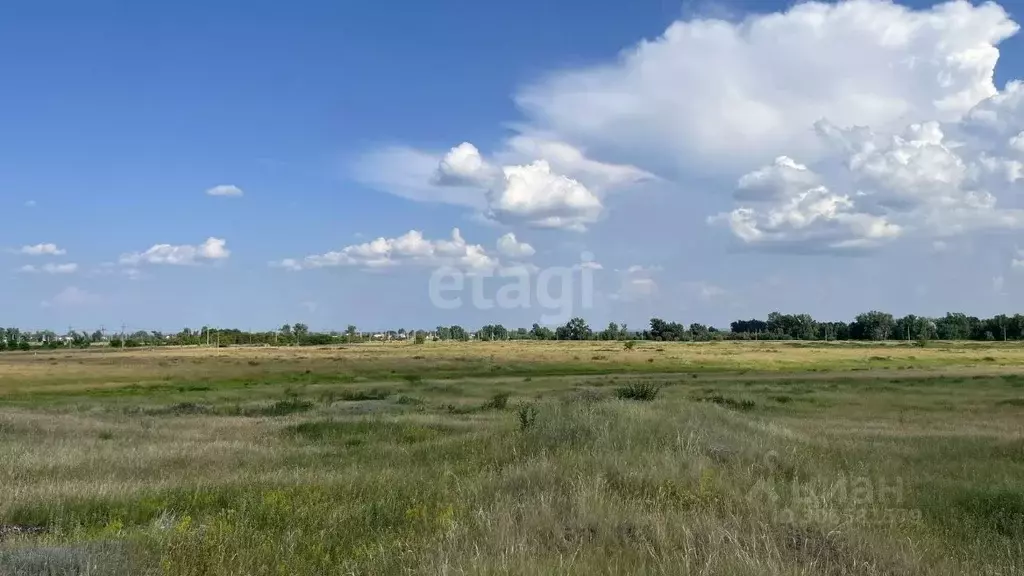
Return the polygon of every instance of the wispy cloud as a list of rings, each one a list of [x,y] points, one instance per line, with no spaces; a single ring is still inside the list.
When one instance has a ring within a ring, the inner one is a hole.
[[[55,243],[41,243],[40,244],[30,245],[25,245],[15,251],[20,254],[33,256],[50,255],[62,255],[66,254],[66,250],[58,247]]]
[[[58,264],[48,263],[46,264],[37,266],[29,264],[21,267],[18,271],[26,273],[68,274],[73,273],[77,271],[79,267],[77,263],[70,263]]]
[[[206,190],[206,194],[212,196],[242,197],[244,193],[242,189],[234,185],[218,185]]]

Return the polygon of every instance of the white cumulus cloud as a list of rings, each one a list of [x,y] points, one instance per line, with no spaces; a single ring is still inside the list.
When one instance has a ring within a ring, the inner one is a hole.
[[[525,111],[532,129],[555,134],[564,141],[603,151],[606,156],[633,162],[648,169],[713,173],[732,170],[785,153],[813,160],[821,145],[807,128],[824,116],[841,126],[869,126],[888,131],[913,122],[956,120],[978,102],[997,93],[991,77],[998,55],[996,44],[1016,32],[1017,26],[997,4],[973,5],[960,0],[920,11],[884,0],[851,0],[837,3],[804,2],[780,13],[753,15],[736,22],[704,17],[675,22],[659,37],[625,50],[616,61],[581,69],[559,71],[519,91],[515,101]]]
[[[542,159],[528,165],[518,166],[507,166],[503,168],[504,178],[502,183],[488,192],[488,216],[497,221],[508,224],[520,223],[539,228],[561,228],[580,231],[597,221],[603,209],[600,199],[579,182],[563,175],[553,173],[548,163]]]
[[[181,245],[159,244],[155,245],[143,252],[128,253],[121,256],[119,262],[123,265],[133,266],[146,263],[151,264],[186,265],[193,265],[202,261],[221,260],[228,258],[230,253],[226,246],[226,240],[218,238],[211,237],[198,245]]]
[[[582,183],[597,194],[613,192],[635,185],[658,180],[655,175],[628,164],[619,164],[597,161],[589,157],[580,149],[565,142],[549,137],[521,134],[511,138],[506,142],[507,150],[500,153],[500,157],[508,164],[519,164],[536,160],[544,160],[556,171]]]
[[[17,252],[24,255],[36,256],[45,255],[52,255],[54,256],[66,254],[66,250],[58,247],[55,243],[41,243],[39,244],[22,246]]]
[[[494,269],[499,262],[479,244],[470,244],[465,241],[459,229],[454,228],[450,239],[429,240],[419,231],[413,230],[394,238],[381,237],[369,242],[347,246],[337,251],[311,255],[299,259],[289,258],[272,264],[278,267],[295,270],[341,266],[353,266],[372,269],[404,265],[435,266],[452,266],[469,270],[481,270]]]
[[[369,151],[360,155],[351,162],[349,169],[352,177],[361,184],[375,191],[385,192],[407,199],[419,202],[432,202],[462,206],[474,209],[481,209],[485,207],[484,187],[453,186],[439,182],[438,173],[444,154],[400,146],[390,146]]]
[[[833,153],[819,161],[820,175],[784,156],[771,165],[742,176],[735,197],[742,205],[728,213],[716,216],[711,221],[726,222],[734,234],[746,244],[793,246],[836,249],[876,246],[906,234],[946,237],[979,229],[1024,227],[1024,211],[1010,206],[1004,208],[999,200],[1013,201],[1024,167],[1008,143],[1000,146],[973,137],[980,131],[968,121],[942,123],[935,121],[911,124],[898,133],[879,133],[867,127],[839,128],[824,120],[815,123],[816,131]],[[1003,113],[1007,123],[1015,115]],[[1020,128],[1024,129],[1024,115],[1020,115]]]
[[[517,259],[526,258],[535,254],[536,250],[529,244],[525,242],[519,242],[514,233],[510,232],[500,237],[497,242],[497,247],[499,254],[510,258]]]
[[[493,169],[485,162],[477,148],[469,142],[464,142],[449,151],[440,161],[434,176],[434,183],[444,186],[454,186],[487,187],[493,176]]]
[[[463,142],[442,155],[400,147],[386,148],[363,154],[352,167],[355,178],[370,187],[417,201],[439,202],[471,207],[504,224],[524,224],[529,226],[581,230],[594,221],[603,208],[600,201],[602,195],[658,179],[652,174],[630,165],[600,162],[589,157],[578,148],[548,137],[519,135],[510,138],[489,162],[472,143]],[[521,195],[523,179],[531,180],[529,187],[540,187],[529,193],[532,199],[509,210],[507,194],[511,179]],[[564,194],[569,183],[584,194]],[[534,218],[537,209],[548,213]],[[541,198],[545,205],[540,207]]]
[[[918,9],[885,0],[843,0],[835,2],[800,2],[782,11],[729,20],[703,16],[677,20],[659,36],[630,46],[611,61],[590,66],[556,70],[517,90],[513,97],[523,116],[510,136],[488,156],[467,142],[444,154],[408,150],[372,167],[381,188],[403,196],[467,205],[503,225],[582,230],[632,200],[638,204],[625,212],[640,218],[643,210],[663,209],[661,204],[642,205],[626,194],[609,203],[609,194],[653,180],[679,197],[672,210],[701,209],[700,216],[729,230],[743,245],[767,249],[810,251],[860,250],[881,247],[903,238],[944,237],[984,230],[1024,228],[1024,202],[1017,197],[1024,178],[1024,84],[1013,81],[1001,89],[993,83],[1000,43],[1020,30],[1000,5],[956,0]],[[688,199],[704,191],[712,198]],[[732,201],[722,192],[732,184]]]

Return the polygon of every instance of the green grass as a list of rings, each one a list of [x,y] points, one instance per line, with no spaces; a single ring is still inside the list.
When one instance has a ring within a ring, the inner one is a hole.
[[[93,379],[56,392],[45,374],[4,380],[11,392],[0,407],[0,533],[5,526],[40,527],[42,534],[14,534],[0,540],[1,573],[88,574],[482,574],[943,575],[1024,573],[1024,458],[1022,377],[1014,373],[965,372],[955,362],[959,348],[947,352],[952,369],[924,373],[901,370],[788,372],[771,369],[723,372],[561,374],[538,370],[527,378],[491,373],[450,380],[425,370],[419,378],[390,377],[379,380],[240,361],[240,373],[184,384],[174,365],[166,366],[169,382],[148,384]],[[864,349],[864,358],[896,356],[891,348]],[[640,356],[649,348],[643,342],[624,354]],[[580,357],[616,354],[596,347]],[[807,345],[807,353],[833,349]],[[999,353],[970,350],[980,358]]]

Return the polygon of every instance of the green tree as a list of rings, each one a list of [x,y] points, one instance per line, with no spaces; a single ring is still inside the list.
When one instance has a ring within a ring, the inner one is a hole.
[[[449,328],[450,336],[451,340],[462,341],[469,341],[469,335],[467,331],[462,327],[458,325],[454,325]]]
[[[580,317],[574,317],[567,322],[567,324],[556,329],[556,337],[560,340],[586,340],[590,338],[592,332],[586,321]]]
[[[599,338],[601,340],[616,340],[620,338],[620,329],[617,323],[611,321],[608,326],[605,330],[600,333]]]
[[[895,321],[892,315],[878,311],[870,311],[870,312],[859,314],[851,327],[851,336],[855,339],[883,341],[889,339],[895,325]]]
[[[530,332],[531,338],[538,340],[551,340],[555,338],[554,332],[549,328],[541,326],[537,323],[534,323]]]

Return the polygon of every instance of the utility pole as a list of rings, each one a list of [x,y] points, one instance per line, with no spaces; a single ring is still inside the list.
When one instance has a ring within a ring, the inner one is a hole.
[[[121,328],[121,336],[120,340],[121,344],[121,349],[123,350],[125,346],[125,336],[126,326],[123,322]]]

